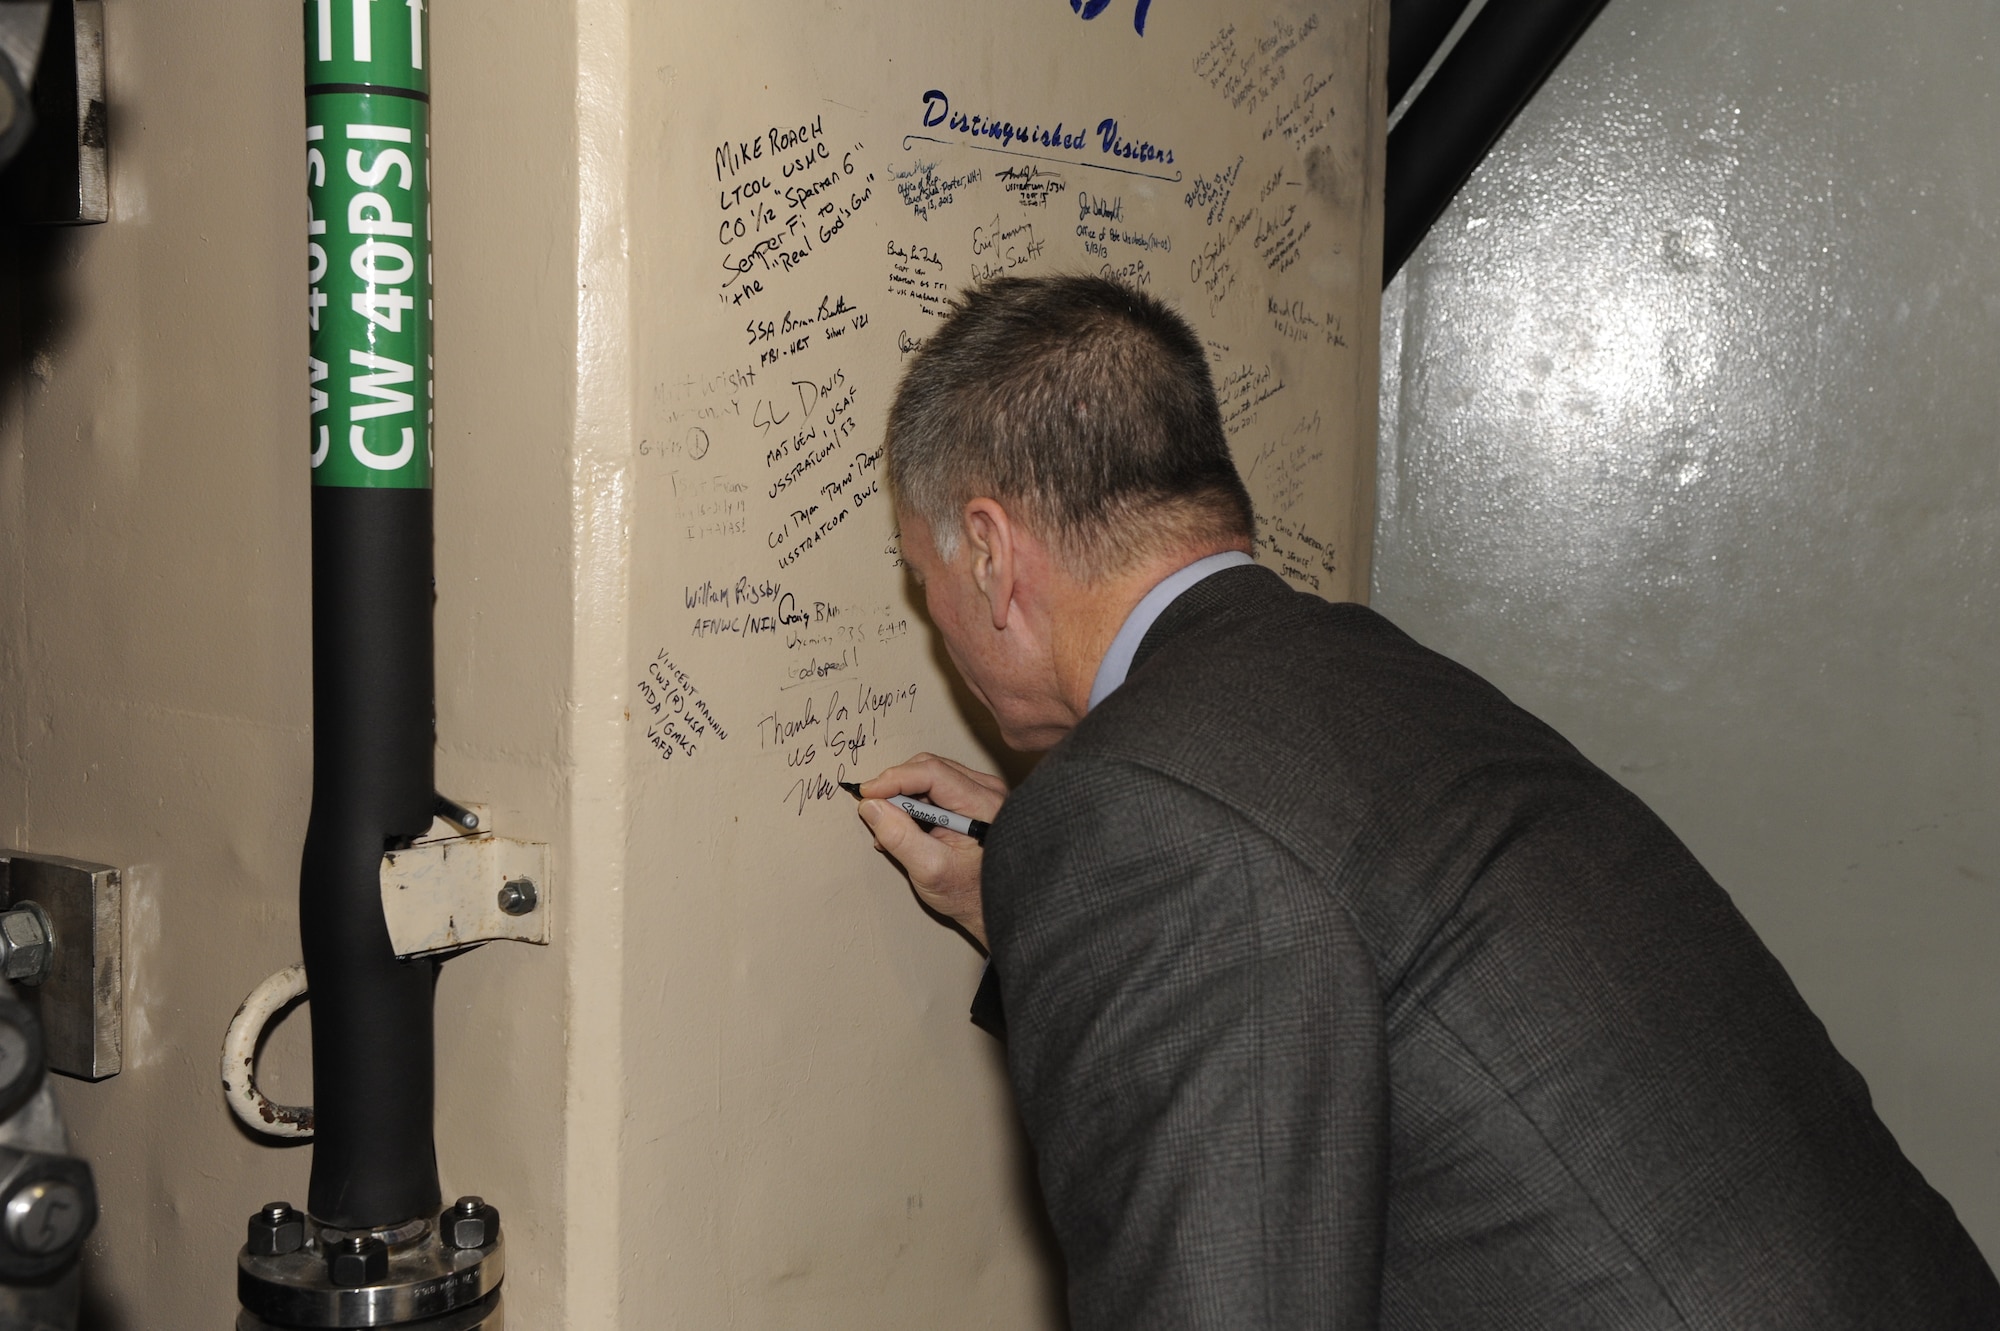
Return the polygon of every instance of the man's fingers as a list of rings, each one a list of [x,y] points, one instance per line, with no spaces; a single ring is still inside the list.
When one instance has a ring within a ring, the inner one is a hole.
[[[898,862],[922,902],[963,927],[982,948],[986,946],[980,880],[983,853],[979,844],[967,836],[926,828],[886,800],[895,795],[912,795],[929,803],[988,822],[999,810],[1007,792],[1003,781],[932,754],[919,754],[859,784],[863,798],[858,810],[879,847]]]
[[[915,881],[928,881],[937,877],[944,871],[949,854],[941,842],[902,811],[882,800],[870,798],[863,801],[859,807],[860,813],[880,848],[897,860]]]
[[[883,801],[870,799],[860,803],[860,814],[881,849],[900,864],[917,894],[928,906],[960,924],[984,948],[986,944],[980,886],[982,851],[977,842],[954,833],[929,831],[899,809]]]

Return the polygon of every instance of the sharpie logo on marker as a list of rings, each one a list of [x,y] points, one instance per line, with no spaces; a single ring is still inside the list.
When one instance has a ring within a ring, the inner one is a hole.
[[[982,843],[989,828],[989,824],[900,794],[885,801],[903,811],[916,821],[968,836]],[[858,783],[839,782],[840,787],[858,799],[863,798]]]

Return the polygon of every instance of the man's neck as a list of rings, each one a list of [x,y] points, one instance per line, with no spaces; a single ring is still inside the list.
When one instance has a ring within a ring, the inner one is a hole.
[[[1118,632],[1139,602],[1163,579],[1201,558],[1233,550],[1250,551],[1247,541],[1225,540],[1182,548],[1142,562],[1118,573],[1089,581],[1062,580],[1054,600],[1055,615],[1052,630],[1054,662],[1063,700],[1079,721],[1086,714],[1097,670]]]

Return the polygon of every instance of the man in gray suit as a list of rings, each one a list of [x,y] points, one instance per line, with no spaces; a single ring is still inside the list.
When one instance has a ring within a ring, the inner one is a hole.
[[[1947,1204],[1903,1157],[1852,1069],[1729,900],[1657,818],[1550,729],[1363,607],[1320,602],[1253,564],[1250,502],[1231,462],[1199,340],[1163,305],[1104,280],[1067,278],[999,282],[972,292],[913,362],[889,417],[888,464],[907,561],[954,663],[1012,746],[1049,753],[1011,796],[997,779],[924,754],[865,783],[862,816],[926,901],[990,949],[1008,1029],[1008,1066],[1067,1268],[1076,1327],[2000,1328],[2000,1287]],[[922,828],[883,800],[903,792],[992,821],[986,842]]]

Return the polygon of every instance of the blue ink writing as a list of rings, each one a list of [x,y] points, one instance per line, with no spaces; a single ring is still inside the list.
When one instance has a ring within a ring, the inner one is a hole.
[[[1095,20],[1110,6],[1111,0],[1071,0],[1071,7],[1083,20]],[[1140,36],[1144,35],[1151,0],[1138,0],[1134,13],[1134,29]]]

